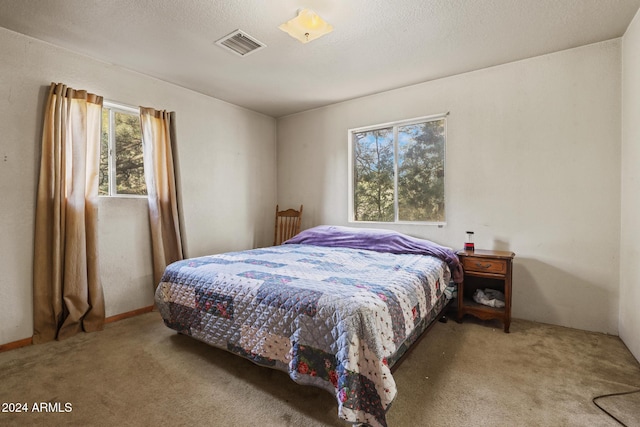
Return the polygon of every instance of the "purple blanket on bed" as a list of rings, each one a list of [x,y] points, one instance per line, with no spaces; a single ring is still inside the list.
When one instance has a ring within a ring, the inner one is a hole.
[[[451,271],[454,282],[461,283],[463,274],[462,267],[456,254],[449,248],[434,243],[430,241],[416,238],[389,230],[358,228],[322,225],[303,231],[283,244],[303,244],[333,247],[341,247],[370,250],[378,252],[386,252],[396,254],[408,254],[427,255],[436,257],[447,263]]]

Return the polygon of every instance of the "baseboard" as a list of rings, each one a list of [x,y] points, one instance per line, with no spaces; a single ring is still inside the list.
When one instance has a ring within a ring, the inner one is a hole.
[[[121,320],[147,313],[153,311],[154,307],[153,305],[151,306],[145,307],[127,312],[108,317],[105,320],[105,324],[112,323]]]
[[[27,346],[32,344],[32,338],[30,337],[24,339],[0,345],[0,353],[2,352],[11,350]]]
[[[133,317],[153,311],[154,306],[149,306],[116,315],[105,318],[105,324],[112,323],[121,320]],[[4,344],[0,344],[0,353],[7,351],[12,350],[31,345],[32,343],[32,337],[27,338]]]

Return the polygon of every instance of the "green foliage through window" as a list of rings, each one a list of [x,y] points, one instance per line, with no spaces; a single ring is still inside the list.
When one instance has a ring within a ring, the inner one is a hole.
[[[100,158],[99,189],[99,195],[147,195],[144,173],[142,143],[139,114],[121,109],[115,106],[105,105],[102,112],[102,128]]]
[[[446,122],[444,117],[419,119],[363,129],[357,129],[350,131],[353,164],[352,165],[353,180],[352,185],[353,221],[391,222],[433,222],[440,223],[445,221],[444,185]]]

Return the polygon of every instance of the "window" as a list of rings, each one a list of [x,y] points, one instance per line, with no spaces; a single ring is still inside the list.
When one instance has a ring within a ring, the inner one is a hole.
[[[441,224],[445,222],[445,200],[444,193],[446,126],[446,114],[349,130],[350,170],[349,188],[350,202],[350,221],[361,222],[415,222]]]
[[[137,109],[108,102],[104,102],[102,113],[102,128],[100,158],[99,189],[99,195],[111,196],[130,195],[136,195],[143,196],[147,194],[144,173],[142,143],[139,113]]]

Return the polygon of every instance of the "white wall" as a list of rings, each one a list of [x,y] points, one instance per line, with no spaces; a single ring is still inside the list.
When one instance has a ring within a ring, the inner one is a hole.
[[[640,360],[640,252],[638,245],[640,238],[640,80],[640,12],[638,12],[624,35],[622,42],[622,164],[621,255],[620,304],[619,331],[620,337],[638,360]]]
[[[111,100],[135,106],[142,105],[177,112],[177,160],[180,178],[187,256],[270,245],[273,231],[272,213],[276,198],[275,119],[151,78],[78,55],[0,28],[0,170],[0,272],[0,345],[32,336],[32,274],[35,203],[44,102],[51,82],[61,82],[77,89],[85,89]],[[146,199],[108,199],[102,198],[99,206],[100,256],[107,314],[111,316],[153,304],[150,244]]]
[[[614,334],[618,333],[620,208],[621,43],[618,39],[381,93],[278,119],[278,201],[281,206],[305,205],[303,228],[325,223],[347,225],[347,129],[449,111],[446,174],[447,225],[442,228],[412,225],[388,227],[456,248],[461,248],[468,230],[475,230],[476,247],[514,251],[516,255],[514,267],[513,317]]]

